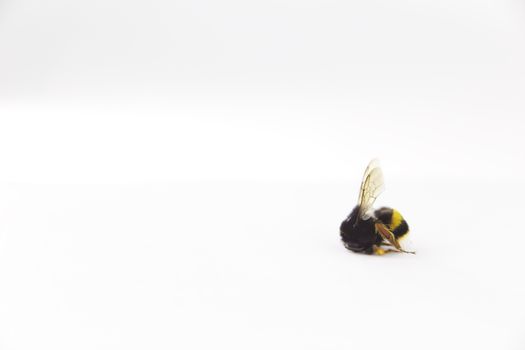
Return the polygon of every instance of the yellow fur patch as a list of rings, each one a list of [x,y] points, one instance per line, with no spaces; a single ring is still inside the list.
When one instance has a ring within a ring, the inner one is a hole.
[[[403,218],[399,212],[397,210],[393,209],[391,222],[389,226],[390,230],[393,230],[399,226],[403,220]]]
[[[389,226],[390,230],[392,231],[396,229],[401,223],[404,220],[402,216],[397,210],[393,209],[391,224]],[[409,232],[408,230],[406,233],[396,239],[399,241],[400,241],[407,236],[408,236]]]
[[[377,255],[383,255],[387,252],[383,249],[378,247],[374,247],[374,253]]]

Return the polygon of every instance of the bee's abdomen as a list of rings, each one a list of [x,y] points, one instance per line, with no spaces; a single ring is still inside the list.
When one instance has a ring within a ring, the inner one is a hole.
[[[396,238],[400,238],[404,236],[409,232],[409,228],[407,223],[400,213],[396,210],[391,208],[384,207],[375,211],[375,217],[386,225],[392,232]]]

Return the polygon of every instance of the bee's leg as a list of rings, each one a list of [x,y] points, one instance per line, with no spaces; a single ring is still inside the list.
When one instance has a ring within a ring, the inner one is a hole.
[[[378,246],[374,245],[373,247],[373,251],[375,255],[383,255],[389,253],[399,253],[399,251],[394,249],[384,249]]]
[[[411,252],[403,250],[400,245],[393,233],[382,223],[378,221],[378,222],[375,223],[376,231],[386,242],[383,243],[383,244],[387,242],[392,246],[395,247],[397,251],[406,253],[415,254],[415,252]]]

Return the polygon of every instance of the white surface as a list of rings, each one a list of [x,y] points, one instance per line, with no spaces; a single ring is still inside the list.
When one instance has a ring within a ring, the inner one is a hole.
[[[524,231],[520,222],[524,211],[525,57],[523,4],[518,1],[372,1],[351,3],[334,1],[196,2],[125,2],[118,0],[83,3],[22,1],[3,1],[0,16],[0,344],[2,350],[56,349],[379,349],[441,349],[445,348],[522,349],[525,345]],[[400,209],[412,227],[411,242],[418,255],[371,257],[349,253],[339,241],[338,226],[355,203],[362,171],[373,156],[382,159],[387,189],[377,202]]]
[[[400,184],[395,187],[399,195],[395,205],[407,215],[413,230],[412,242],[417,251],[417,256],[402,255],[378,257],[356,255],[346,251],[337,239],[337,227],[349,207],[345,187],[338,184],[251,183],[176,183],[151,185],[12,185],[2,192],[1,300],[3,349],[133,348],[269,348],[379,348],[385,344],[394,349],[440,349],[444,347],[519,349],[523,343],[524,287],[522,276],[522,232],[517,224],[523,208],[520,204],[494,205],[501,196],[493,186],[479,188],[461,188],[466,197],[450,203],[449,191],[458,187],[440,184]]]

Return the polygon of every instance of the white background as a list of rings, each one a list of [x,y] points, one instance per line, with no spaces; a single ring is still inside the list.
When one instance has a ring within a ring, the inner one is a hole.
[[[0,349],[39,349],[441,349],[446,348],[525,349],[524,211],[525,5],[521,0],[363,1],[126,1],[6,0],[0,3]],[[338,226],[354,205],[363,169],[373,156],[382,159],[387,189],[377,204],[397,207],[411,224],[411,246],[418,255],[364,256],[347,252],[339,241]]]

